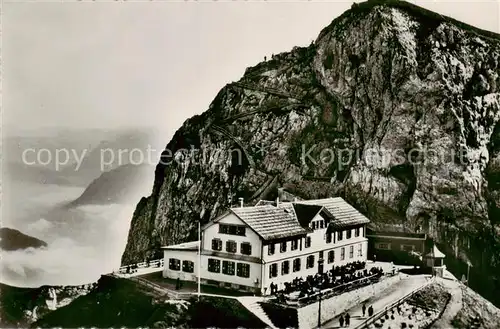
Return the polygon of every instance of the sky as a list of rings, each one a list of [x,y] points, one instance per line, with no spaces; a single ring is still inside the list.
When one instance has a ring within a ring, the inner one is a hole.
[[[97,1],[10,2],[6,0],[3,4],[2,17],[3,127],[10,131],[56,126],[70,128],[154,127],[172,134],[187,118],[205,111],[219,90],[228,82],[239,80],[246,67],[255,65],[272,54],[287,51],[296,46],[308,46],[324,27],[350,7],[353,1],[272,1],[214,1],[160,1]],[[468,1],[428,1],[410,1],[483,29],[500,32],[499,5],[498,0]]]

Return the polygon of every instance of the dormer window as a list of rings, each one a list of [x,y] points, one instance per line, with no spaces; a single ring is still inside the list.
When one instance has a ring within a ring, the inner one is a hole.
[[[324,220],[322,220],[318,223],[320,224],[320,229],[323,229],[324,227]]]

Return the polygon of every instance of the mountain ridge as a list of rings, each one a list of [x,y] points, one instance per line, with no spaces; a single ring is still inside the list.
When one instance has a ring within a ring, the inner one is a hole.
[[[500,175],[499,74],[500,42],[497,34],[484,31],[405,2],[385,1],[370,1],[355,5],[325,28],[310,47],[294,47],[291,52],[275,55],[269,60],[247,69],[241,79],[222,88],[205,113],[187,119],[168,144],[155,171],[155,180],[151,196],[140,201],[134,213],[122,264],[134,263],[156,253],[160,246],[196,238],[196,221],[208,222],[241,196],[250,204],[260,199],[274,198],[276,187],[283,186],[302,198],[342,196],[377,224],[398,223],[412,229],[422,228],[450,258],[450,269],[460,276],[466,269],[462,254],[473,261],[471,284],[483,285],[483,293],[495,300],[491,292],[499,288],[500,249],[500,188],[497,179]],[[321,161],[323,149],[336,153],[332,162]],[[389,161],[370,161],[370,153],[388,157]],[[405,161],[399,162],[393,157],[396,151],[403,151]],[[304,161],[304,148],[312,156]],[[191,148],[199,150],[198,155],[187,152]]]
[[[143,182],[152,179],[153,166],[146,164],[139,165],[128,163],[102,173],[101,175],[92,181],[78,198],[68,204],[69,207],[93,204],[111,204],[109,203],[127,204],[142,194],[140,187],[145,184],[139,185]]]
[[[31,236],[24,234],[18,230],[5,227],[0,227],[0,249],[4,251],[13,251],[26,249],[31,248],[37,248],[48,247],[46,242]]]

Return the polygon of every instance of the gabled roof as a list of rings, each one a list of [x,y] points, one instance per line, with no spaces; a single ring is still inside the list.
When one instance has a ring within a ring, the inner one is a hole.
[[[323,208],[322,206],[314,205],[297,204],[293,204],[293,208],[300,224],[303,228],[308,228],[311,222],[316,216]]]
[[[202,231],[203,231],[214,224],[221,220],[223,218],[227,216],[227,215],[232,212],[229,210],[227,210],[223,212],[223,213],[212,220],[205,224],[201,227]]]
[[[294,214],[280,207],[268,206],[259,206],[255,207],[247,207],[231,208],[231,211],[260,236],[262,239],[267,240],[276,239],[307,234],[307,232],[299,223]]]
[[[330,223],[333,229],[341,229],[347,227],[359,225],[366,224],[371,221],[363,215],[357,210],[343,199],[339,197],[322,199],[312,200],[305,200],[297,201],[296,204],[313,205],[317,205],[322,206],[335,218]]]
[[[313,218],[319,213],[325,218],[328,223],[328,230],[332,231],[363,224],[371,222],[353,207],[341,198],[327,198],[329,199],[307,200],[299,200],[295,202],[279,202],[276,207],[276,202],[272,201],[260,200],[256,206],[231,208],[215,219],[203,226],[203,230],[218,222],[230,213],[234,214],[246,225],[264,240],[278,239],[288,237],[303,235],[307,234],[310,230],[309,225]]]

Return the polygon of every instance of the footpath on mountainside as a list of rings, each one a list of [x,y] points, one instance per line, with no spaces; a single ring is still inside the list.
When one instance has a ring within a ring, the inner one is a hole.
[[[375,314],[389,306],[408,294],[427,283],[432,278],[428,275],[414,276],[404,275],[402,279],[387,289],[364,301],[366,304],[367,309],[372,306]],[[350,327],[354,328],[362,324],[366,320],[368,319],[368,314],[362,315],[362,303],[361,303],[347,310],[350,316]],[[341,328],[339,321],[340,314],[321,326],[324,328]]]

